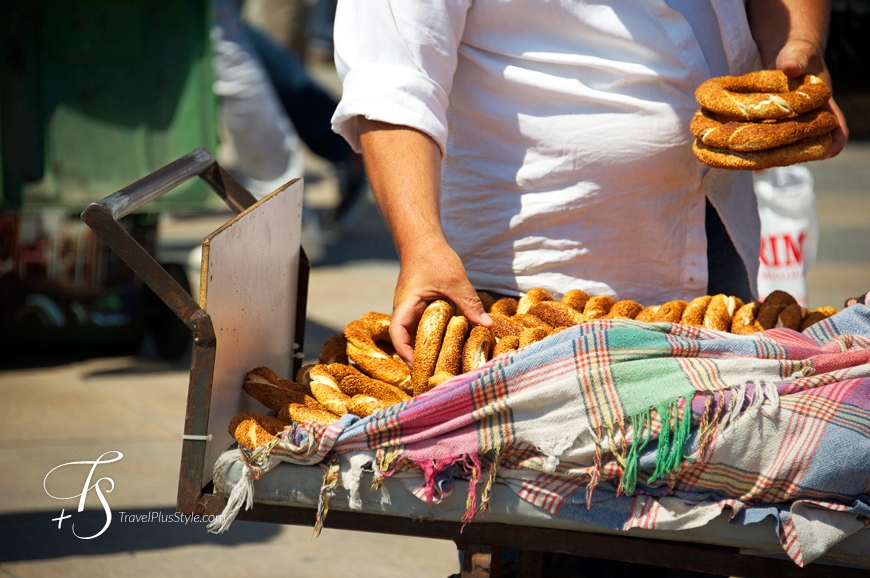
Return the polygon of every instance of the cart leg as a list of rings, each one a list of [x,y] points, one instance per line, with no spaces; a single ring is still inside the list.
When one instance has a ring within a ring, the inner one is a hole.
[[[497,546],[477,544],[463,544],[457,543],[458,548],[464,552],[461,576],[463,578],[495,578],[500,576],[501,547]]]

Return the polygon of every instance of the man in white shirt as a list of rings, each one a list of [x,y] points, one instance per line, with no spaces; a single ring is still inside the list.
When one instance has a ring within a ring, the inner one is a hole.
[[[398,248],[401,270],[394,300],[391,339],[402,358],[412,359],[412,332],[428,301],[450,298],[473,323],[490,325],[474,288],[513,296],[541,286],[558,296],[573,288],[651,304],[725,290],[708,282],[708,233],[712,225],[724,229],[723,240],[709,243],[711,251],[721,244],[733,255],[726,278],[742,277],[747,283],[745,294],[755,294],[759,230],[757,210],[749,173],[711,169],[694,160],[688,124],[697,106],[692,95],[699,84],[712,76],[742,74],[758,68],[780,68],[791,76],[813,71],[830,81],[823,62],[828,2],[815,0],[610,0],[600,3],[529,0],[341,0],[335,23],[336,61],[345,92],[333,118],[333,128],[364,154],[371,185]],[[842,121],[829,156],[845,147],[847,131],[833,100],[829,105]]]

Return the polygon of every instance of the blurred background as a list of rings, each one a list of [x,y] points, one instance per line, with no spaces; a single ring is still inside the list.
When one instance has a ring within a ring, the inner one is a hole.
[[[123,451],[125,459],[112,470],[116,489],[108,496],[113,511],[173,513],[191,352],[189,331],[83,223],[78,215],[87,206],[201,146],[259,197],[296,176],[305,176],[303,245],[312,261],[305,346],[306,360],[314,359],[327,338],[367,311],[389,312],[398,269],[395,250],[366,184],[361,160],[328,127],[341,88],[332,58],[332,0],[20,0],[0,3],[0,305],[0,515],[0,576],[142,576],[268,574],[292,571],[301,577],[356,574],[394,576],[446,576],[457,570],[454,544],[435,541],[330,531],[312,542],[309,529],[239,522],[221,538],[208,534],[202,525],[113,522],[107,533],[92,541],[79,540],[52,518],[76,505],[48,498],[42,485],[46,474],[59,463],[94,459],[107,450]],[[839,157],[806,165],[817,232],[811,239],[815,258],[804,279],[808,307],[836,306],[870,288],[870,0],[835,0],[827,56],[837,100],[848,120],[853,138]],[[197,295],[201,240],[233,215],[202,180],[190,181],[124,220],[125,227],[182,286]],[[59,473],[54,483],[70,486],[69,496],[81,490],[82,472]],[[96,524],[102,523],[100,503],[88,501]]]

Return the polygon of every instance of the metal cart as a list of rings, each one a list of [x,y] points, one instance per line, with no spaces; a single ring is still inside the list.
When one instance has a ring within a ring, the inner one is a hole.
[[[220,480],[212,480],[214,464],[234,441],[225,431],[229,418],[241,411],[267,411],[240,391],[246,370],[267,364],[280,374],[294,375],[302,360],[309,265],[299,245],[302,182],[294,180],[258,202],[204,151],[199,149],[91,206],[81,216],[96,232],[190,328],[194,338],[177,503],[178,511],[189,514],[220,515],[233,482],[231,470]],[[461,530],[464,505],[429,505],[415,499],[386,504],[376,496],[364,495],[362,511],[354,511],[338,495],[331,500],[326,527],[451,540],[465,553],[461,576],[499,576],[500,548],[509,546],[519,550],[518,576],[546,576],[545,561],[552,552],[735,576],[838,577],[867,576],[870,571],[870,532],[864,530],[831,549],[829,560],[800,569],[790,560],[771,557],[782,551],[771,530],[729,525],[723,515],[700,529],[685,531],[634,530],[619,532],[555,518],[519,499],[511,490],[496,483],[490,512]],[[118,225],[117,220],[196,175],[203,179],[238,215],[204,241],[202,287],[199,305]],[[313,526],[322,473],[318,467],[281,464],[256,483],[258,500],[252,509],[240,511],[238,519],[264,522]],[[390,493],[397,496],[405,489],[395,484]],[[269,318],[268,328],[262,324],[263,315]],[[460,481],[454,498],[462,494]],[[398,482],[387,478],[387,487]]]

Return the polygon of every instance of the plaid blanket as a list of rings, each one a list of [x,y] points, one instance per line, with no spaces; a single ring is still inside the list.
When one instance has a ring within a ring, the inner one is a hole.
[[[601,320],[577,326],[453,379],[425,394],[362,420],[348,415],[335,425],[296,424],[275,443],[243,454],[252,480],[281,461],[323,465],[326,472],[317,527],[322,523],[330,493],[341,485],[351,491],[351,505],[360,476],[353,473],[364,464],[374,469],[376,486],[384,477],[399,475],[419,498],[436,503],[451,493],[455,476],[470,480],[466,523],[486,508],[493,481],[507,483],[522,498],[556,515],[623,530],[635,527],[675,530],[701,526],[729,507],[734,523],[752,523],[773,515],[783,548],[798,565],[812,561],[837,541],[863,528],[870,518],[870,312],[859,303],[801,333],[779,328],[744,337],[678,324]],[[230,498],[220,530],[226,528],[242,504],[252,504],[253,484],[239,483]]]

